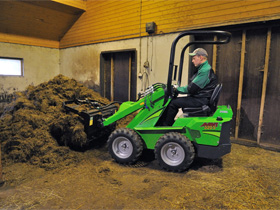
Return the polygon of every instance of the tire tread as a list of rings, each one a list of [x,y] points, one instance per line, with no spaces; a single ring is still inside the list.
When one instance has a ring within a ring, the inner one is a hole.
[[[130,165],[134,164],[138,160],[142,153],[143,149],[143,142],[139,135],[133,130],[128,128],[121,128],[117,129],[110,135],[107,143],[110,155],[120,164],[126,165]],[[115,155],[111,149],[110,148],[112,145],[113,140],[119,136],[124,136],[130,138],[134,147],[136,150],[134,151],[132,156],[126,159],[121,159],[115,156]]]
[[[156,144],[154,152],[155,152],[155,157],[157,161],[158,159],[159,164],[163,169],[167,171],[180,172],[185,171],[192,163],[194,159],[195,155],[195,151],[193,145],[189,139],[185,136],[180,133],[174,132],[170,132],[160,137]],[[180,141],[175,143],[179,143],[183,144],[183,145],[187,151],[188,158],[185,158],[184,162],[179,166],[173,167],[175,166],[169,166],[163,162],[160,156],[160,152],[161,148],[165,143],[170,142],[171,142],[172,139],[176,139],[177,142],[177,140]]]

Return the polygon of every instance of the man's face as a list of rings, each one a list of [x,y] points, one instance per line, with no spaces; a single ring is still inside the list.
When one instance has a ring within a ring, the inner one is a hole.
[[[203,60],[203,56],[197,55],[196,55],[192,57],[192,63],[193,63],[195,67],[197,67],[201,65]]]

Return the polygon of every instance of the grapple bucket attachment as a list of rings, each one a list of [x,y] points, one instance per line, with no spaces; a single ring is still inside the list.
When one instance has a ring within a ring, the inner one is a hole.
[[[115,128],[116,124],[114,123],[108,126],[104,126],[103,124],[103,120],[109,117],[115,113],[118,109],[118,106],[116,106],[117,102],[114,102],[109,104],[105,104],[99,101],[88,99],[83,100],[77,99],[75,100],[66,101],[62,104],[66,111],[69,111],[77,114],[82,117],[85,130],[86,133],[89,139],[93,139],[102,137],[106,134],[110,134]]]

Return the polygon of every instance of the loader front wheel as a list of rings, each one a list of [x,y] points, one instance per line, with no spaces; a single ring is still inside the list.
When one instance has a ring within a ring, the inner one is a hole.
[[[108,148],[109,152],[113,159],[115,159],[117,163],[130,165],[135,163],[138,160],[142,153],[143,149],[143,143],[140,137],[136,132],[131,129],[127,128],[121,128],[116,130],[115,130],[110,136],[108,140]]]
[[[193,161],[195,154],[194,148],[192,144],[189,139],[188,139],[183,135],[179,133],[173,132],[171,132],[164,135],[160,138],[156,144],[155,149],[155,156],[160,166],[164,169],[168,171],[179,172],[185,171],[191,164]]]

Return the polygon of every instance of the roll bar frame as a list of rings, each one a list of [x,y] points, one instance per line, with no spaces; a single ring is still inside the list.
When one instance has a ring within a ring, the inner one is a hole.
[[[182,75],[184,58],[186,49],[190,46],[194,44],[226,44],[230,42],[231,37],[231,33],[225,31],[211,30],[200,30],[198,31],[186,31],[179,34],[175,39],[172,44],[170,54],[169,67],[167,85],[167,90],[166,94],[167,97],[171,97],[172,93],[172,81],[174,62],[175,56],[176,46],[179,40],[184,37],[190,35],[211,36],[217,36],[217,40],[195,41],[190,42],[185,45],[181,52],[179,67],[178,82],[179,87],[181,84]],[[220,41],[219,38],[223,38]]]

